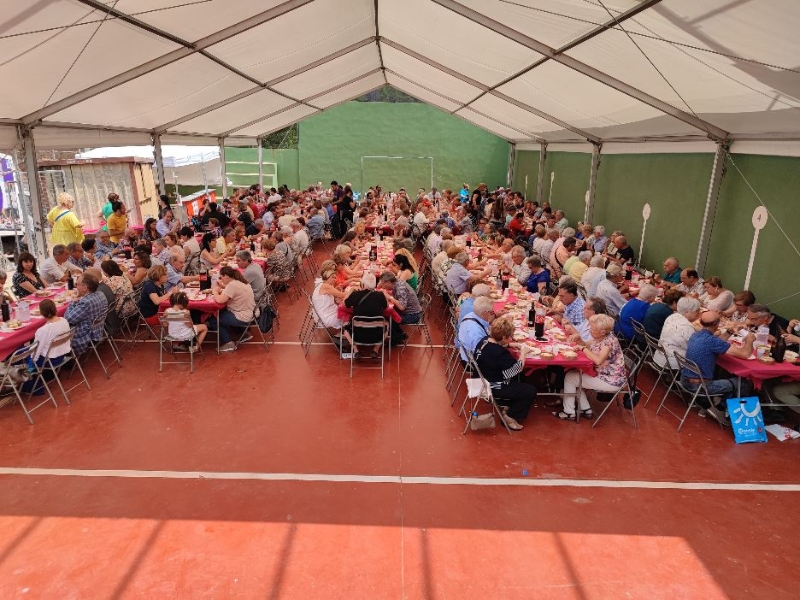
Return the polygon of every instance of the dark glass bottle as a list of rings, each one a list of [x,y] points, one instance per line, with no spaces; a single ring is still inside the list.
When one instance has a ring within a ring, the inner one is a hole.
[[[772,357],[776,363],[781,363],[784,361],[784,357],[786,350],[786,342],[783,336],[783,331],[781,330],[780,334],[777,338],[772,347],[771,352]]]
[[[75,286],[75,282],[71,272],[70,270],[68,274],[67,285],[67,289],[69,290],[73,290]]]

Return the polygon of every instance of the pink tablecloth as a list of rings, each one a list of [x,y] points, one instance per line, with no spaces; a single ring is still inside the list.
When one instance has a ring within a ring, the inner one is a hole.
[[[225,305],[216,302],[213,298],[213,296],[208,296],[202,299],[189,299],[189,309],[198,311],[203,313],[214,314],[226,307]],[[159,305],[159,311],[162,312],[171,305],[168,298]]]
[[[569,359],[565,358],[559,354],[550,359],[543,359],[538,356],[529,356],[526,360],[526,374],[530,374],[534,370],[545,368],[552,366],[558,366],[567,369],[578,369],[592,376],[595,375],[595,366],[593,362],[583,354],[581,349],[573,346],[572,349],[577,353],[577,357],[573,359]],[[565,341],[561,341],[554,339],[543,342],[536,341],[533,337],[533,332],[531,331],[530,336],[526,343],[533,345],[541,349],[545,346],[551,346],[555,344],[562,346],[571,345]],[[518,298],[510,291],[507,298],[495,301],[494,306],[494,311],[499,314],[504,309],[507,302],[517,302]],[[511,351],[517,356],[516,350]],[[554,326],[560,327],[560,325],[556,324]]]
[[[751,380],[757,390],[761,388],[764,381],[769,379],[800,380],[800,365],[786,362],[782,363],[765,364],[755,360],[748,360],[737,358],[726,354],[718,356],[717,361],[718,365],[730,373],[737,376]]]
[[[0,360],[4,360],[18,348],[34,339],[35,333],[39,328],[45,324],[45,318],[32,315],[31,320],[24,324],[24,326],[18,329],[9,331],[0,331]],[[42,299],[31,296],[27,298],[30,303],[31,310],[37,307]],[[67,303],[57,305],[57,311],[59,315],[63,317],[67,308]],[[63,291],[63,288],[53,290],[54,293],[59,293]]]

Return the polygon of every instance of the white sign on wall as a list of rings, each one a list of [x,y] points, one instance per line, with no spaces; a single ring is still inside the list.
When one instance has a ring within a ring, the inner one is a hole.
[[[759,237],[759,233],[767,224],[769,216],[766,207],[762,206],[758,206],[754,211],[752,218],[752,224],[754,228],[754,234],[744,285],[744,289],[749,289],[749,286]]]
[[[651,215],[651,207],[649,203],[645,203],[642,210],[643,224],[638,259],[641,263],[645,238],[647,222]]]

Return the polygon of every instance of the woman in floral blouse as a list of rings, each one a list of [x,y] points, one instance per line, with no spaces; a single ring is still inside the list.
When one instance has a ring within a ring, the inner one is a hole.
[[[591,418],[593,413],[583,390],[590,389],[602,392],[615,392],[624,384],[626,376],[625,362],[619,342],[613,334],[614,319],[607,315],[597,314],[589,317],[589,327],[591,339],[583,349],[583,354],[595,364],[596,376],[589,376],[583,373],[582,380],[578,370],[573,369],[567,372],[564,382],[563,411],[552,413],[555,417],[564,420],[574,420],[576,415],[575,396],[582,382],[582,387],[578,400],[582,418]]]

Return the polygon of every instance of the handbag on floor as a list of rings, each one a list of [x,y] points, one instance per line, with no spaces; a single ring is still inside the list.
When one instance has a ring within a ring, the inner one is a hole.
[[[470,429],[474,431],[493,428],[496,426],[495,416],[491,413],[485,413],[473,417],[470,422]]]

